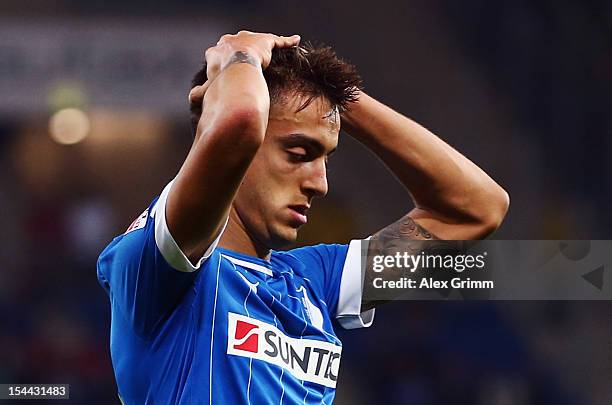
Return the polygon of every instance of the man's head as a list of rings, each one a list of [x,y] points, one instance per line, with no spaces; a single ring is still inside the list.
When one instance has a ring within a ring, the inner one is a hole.
[[[306,45],[299,48],[274,49],[271,62],[264,73],[270,94],[271,104],[268,125],[264,142],[252,162],[238,191],[232,207],[241,225],[255,242],[268,248],[279,248],[297,239],[297,229],[306,223],[306,213],[314,197],[324,196],[327,192],[326,161],[337,145],[340,126],[340,113],[356,100],[361,86],[361,79],[353,66],[338,58],[330,48]],[[195,133],[202,109],[200,105],[191,105],[192,125]],[[192,87],[206,82],[206,66],[193,78]]]

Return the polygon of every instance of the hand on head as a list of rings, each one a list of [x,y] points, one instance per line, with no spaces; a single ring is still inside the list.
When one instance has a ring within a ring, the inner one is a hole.
[[[205,53],[205,57],[207,69],[207,81],[202,85],[193,87],[189,94],[189,101],[191,104],[196,103],[201,103],[209,85],[237,54],[244,58],[244,62],[259,66],[263,70],[270,64],[273,48],[285,48],[298,46],[300,42],[300,35],[284,36],[280,36],[268,33],[258,33],[247,31],[241,31],[236,34],[226,34],[221,37],[215,46],[208,48]]]

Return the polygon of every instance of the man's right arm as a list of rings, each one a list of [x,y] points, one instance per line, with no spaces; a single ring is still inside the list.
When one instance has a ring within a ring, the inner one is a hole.
[[[224,35],[216,46],[208,49],[206,53],[208,81],[209,85],[203,98],[203,106],[194,144],[179,172],[168,196],[165,214],[169,230],[177,244],[189,259],[195,263],[214,240],[224,223],[237,190],[253,158],[264,140],[267,125],[270,100],[266,83],[262,71],[270,63],[272,48],[296,46],[299,42],[299,36],[281,37],[270,34],[259,34],[242,31],[236,35]]]

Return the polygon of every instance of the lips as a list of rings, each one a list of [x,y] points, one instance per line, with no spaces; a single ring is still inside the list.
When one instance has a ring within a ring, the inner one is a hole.
[[[291,205],[288,207],[290,210],[292,218],[292,225],[297,226],[301,226],[307,224],[307,212],[310,206],[303,204],[301,205]]]

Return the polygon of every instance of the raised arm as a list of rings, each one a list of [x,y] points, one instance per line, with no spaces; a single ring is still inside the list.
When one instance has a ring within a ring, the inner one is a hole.
[[[377,233],[374,238],[387,237],[411,239],[426,239],[433,238],[463,240],[484,238],[500,226],[510,203],[508,194],[479,167],[428,130],[408,118],[377,101],[365,93],[361,93],[359,98],[342,117],[342,128],[375,152],[394,173],[412,196],[415,206],[404,218]]]
[[[459,242],[423,242],[436,239],[455,240],[483,239],[501,224],[509,205],[509,195],[479,167],[428,130],[406,117],[394,111],[363,92],[358,99],[342,117],[342,128],[363,143],[379,156],[408,190],[416,207],[400,219],[375,233],[370,240],[368,251],[369,260],[375,255],[394,255],[397,251],[414,255],[433,250],[459,253],[463,245]],[[366,286],[360,310],[365,311],[401,296],[402,290],[386,291],[385,300],[379,300],[370,295]],[[369,261],[363,285],[370,286],[376,276]],[[396,277],[415,277],[408,270],[394,271]]]
[[[268,90],[262,71],[270,64],[272,48],[296,46],[299,42],[299,36],[286,37],[242,31],[235,35],[224,35],[216,45],[206,51],[207,72],[208,80],[206,84],[192,90],[195,99],[203,95],[202,113],[198,126],[195,141],[173,185],[167,200],[166,215],[169,230],[180,248],[191,261],[197,261],[219,232],[228,214],[231,203],[248,167],[264,139],[267,127],[270,102]]]

